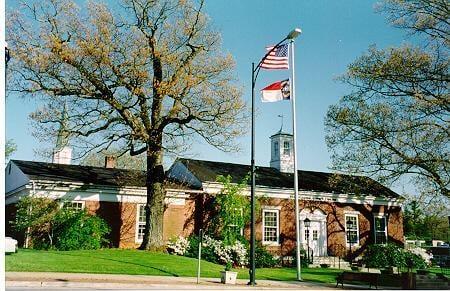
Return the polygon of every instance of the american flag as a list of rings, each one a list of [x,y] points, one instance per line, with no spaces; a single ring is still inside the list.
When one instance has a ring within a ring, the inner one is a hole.
[[[284,44],[277,47],[264,59],[263,60],[261,64],[261,68],[266,69],[289,69],[288,56],[288,44]],[[269,51],[274,47],[272,45],[271,47],[267,47],[266,50]]]

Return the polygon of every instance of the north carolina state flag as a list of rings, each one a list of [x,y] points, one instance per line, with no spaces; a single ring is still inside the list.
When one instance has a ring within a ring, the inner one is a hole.
[[[275,102],[283,100],[289,100],[290,98],[290,86],[289,79],[287,79],[282,81],[276,82],[266,87],[261,90],[262,96],[262,102]]]

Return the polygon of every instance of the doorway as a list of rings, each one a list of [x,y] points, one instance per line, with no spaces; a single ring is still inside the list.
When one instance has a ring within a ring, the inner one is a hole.
[[[327,256],[327,235],[326,214],[322,210],[318,209],[312,211],[308,207],[300,212],[300,236],[301,244],[304,249],[307,249],[308,245],[312,249],[314,257],[321,256]],[[310,227],[305,227],[304,221],[307,217],[310,221]]]

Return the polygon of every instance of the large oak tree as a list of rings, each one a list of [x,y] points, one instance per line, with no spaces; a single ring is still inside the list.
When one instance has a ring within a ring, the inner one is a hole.
[[[391,182],[403,177],[413,178],[423,192],[429,194],[440,194],[450,198],[450,124],[449,65],[450,3],[445,0],[416,0],[412,1],[394,0],[387,0],[379,7],[381,11],[385,12],[393,25],[407,30],[424,45],[419,46],[405,45],[395,48],[379,49],[373,46],[365,54],[349,65],[347,73],[341,77],[341,81],[353,89],[351,93],[341,98],[339,102],[329,108],[326,119],[327,143],[333,154],[333,167],[340,171],[365,173],[377,178],[384,182]]]
[[[121,4],[115,3],[114,10],[103,3],[91,2],[81,8],[69,0],[48,0],[44,1],[23,1],[20,11],[10,13],[7,37],[12,54],[11,69],[11,88],[23,95],[41,98],[45,104],[31,116],[40,128],[38,132],[42,138],[54,139],[55,133],[62,122],[78,153],[85,154],[95,150],[99,152],[113,148],[132,155],[146,153],[147,168],[146,183],[147,187],[146,226],[141,249],[160,247],[163,243],[164,180],[163,157],[166,151],[177,151],[190,144],[192,138],[199,136],[215,147],[224,150],[237,149],[233,138],[243,133],[244,112],[245,106],[242,100],[240,87],[236,85],[233,73],[234,63],[231,55],[221,53],[220,35],[211,26],[207,17],[202,11],[204,3],[185,0],[125,0]],[[68,107],[63,121],[61,112],[65,103]]]

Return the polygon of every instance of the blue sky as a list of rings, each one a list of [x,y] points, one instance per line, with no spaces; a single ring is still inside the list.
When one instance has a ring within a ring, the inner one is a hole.
[[[375,44],[380,48],[401,45],[408,37],[405,32],[389,26],[383,14],[379,14],[374,11],[375,1],[354,0],[336,1],[302,0],[267,1],[257,0],[248,1],[236,0],[207,1],[205,11],[210,17],[214,27],[221,32],[223,40],[223,50],[232,54],[236,62],[236,75],[244,90],[244,99],[250,104],[251,90],[251,62],[258,62],[264,53],[265,46],[276,43],[295,27],[300,27],[304,33],[296,40],[295,58],[296,62],[297,138],[299,167],[305,170],[326,171],[330,165],[330,156],[325,144],[324,117],[329,106],[337,102],[341,96],[351,90],[333,79],[345,72],[347,65],[367,50],[370,45]],[[43,146],[32,137],[30,122],[27,115],[38,107],[35,102],[10,95],[6,101],[6,136],[16,142],[18,149],[13,155],[12,159],[41,160],[33,152]],[[268,104],[263,104],[257,99],[256,141],[256,165],[269,166],[270,150],[269,136],[276,132],[280,126],[279,114],[285,115],[285,129],[291,130],[291,111],[290,103],[286,101]],[[179,155],[202,159],[250,164],[250,132],[245,136],[239,139],[242,149],[240,153],[223,153],[200,141],[194,144],[192,152]],[[257,84],[257,91],[270,83],[289,76],[288,70],[280,72],[266,71],[261,72]],[[165,164],[170,164],[171,159],[167,159]]]

